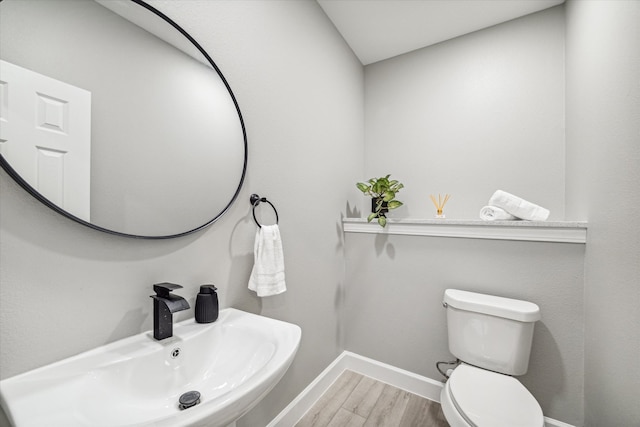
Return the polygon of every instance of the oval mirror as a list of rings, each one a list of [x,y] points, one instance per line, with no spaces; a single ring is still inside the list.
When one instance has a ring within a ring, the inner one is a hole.
[[[48,206],[71,219],[98,230],[125,236],[157,239],[181,236],[205,228],[224,214],[236,198],[243,183],[247,164],[247,142],[245,128],[237,102],[227,82],[211,58],[193,38],[171,19],[141,0],[5,0],[0,2],[0,148],[2,167],[29,192]]]

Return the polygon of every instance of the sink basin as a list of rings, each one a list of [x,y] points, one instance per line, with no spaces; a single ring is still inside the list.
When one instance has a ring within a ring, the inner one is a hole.
[[[301,329],[296,325],[228,308],[220,311],[218,321],[208,324],[198,324],[192,319],[174,324],[173,337],[160,341],[155,340],[151,331],[127,338],[26,373],[0,381],[0,402],[12,423],[18,427],[39,426],[187,426],[191,425],[224,426],[233,422],[247,412],[265,396],[283,376],[296,354],[301,337]],[[179,397],[188,391],[199,391],[200,404],[180,410]]]

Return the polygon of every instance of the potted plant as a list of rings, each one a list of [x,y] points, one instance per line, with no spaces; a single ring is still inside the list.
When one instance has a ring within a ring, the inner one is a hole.
[[[365,194],[372,198],[372,213],[368,216],[367,221],[370,222],[376,218],[378,223],[381,227],[385,227],[387,221],[386,214],[389,210],[398,208],[404,204],[395,199],[396,195],[405,185],[396,180],[389,180],[390,174],[384,177],[372,178],[365,183],[360,182],[356,184],[357,188]]]

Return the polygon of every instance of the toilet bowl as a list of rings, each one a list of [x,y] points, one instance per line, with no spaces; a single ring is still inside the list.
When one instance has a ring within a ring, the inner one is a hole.
[[[443,302],[447,315],[447,326],[450,352],[461,362],[453,371],[441,392],[441,406],[446,419],[452,427],[545,427],[542,409],[534,397],[515,377],[527,372],[535,322],[541,319],[539,306],[531,302],[453,289],[446,289]]]
[[[443,388],[440,397],[443,412],[451,427],[544,427],[544,419],[542,409],[536,400],[524,386],[516,379],[510,376],[485,370],[461,363],[453,372]]]

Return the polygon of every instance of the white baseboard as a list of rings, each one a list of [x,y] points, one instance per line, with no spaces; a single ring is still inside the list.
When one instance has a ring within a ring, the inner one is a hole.
[[[544,417],[545,425],[545,427],[576,427],[574,426],[548,417]]]
[[[276,417],[266,427],[293,427],[326,391],[345,370],[350,370],[439,403],[440,393],[443,383],[387,364],[346,351],[344,351]],[[568,424],[549,418],[545,417],[545,427],[575,427]]]

